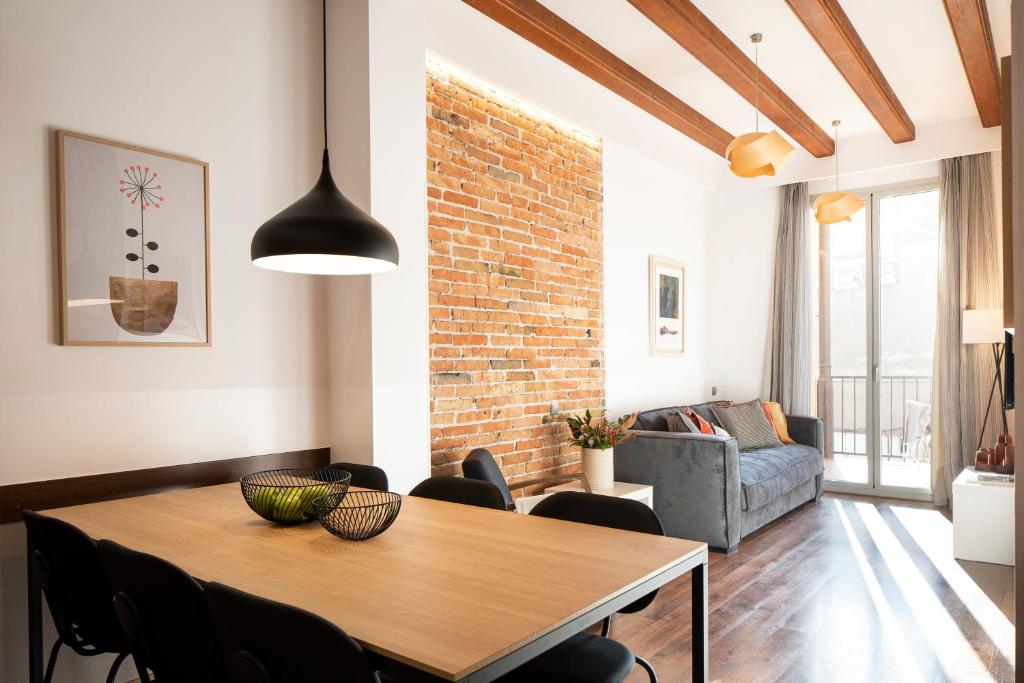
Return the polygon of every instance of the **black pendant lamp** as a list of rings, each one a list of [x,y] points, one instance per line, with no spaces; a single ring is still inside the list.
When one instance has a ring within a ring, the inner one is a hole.
[[[253,236],[250,251],[253,264],[266,269],[297,273],[335,275],[382,273],[397,268],[399,260],[398,245],[389,231],[340,192],[331,176],[327,143],[326,0],[322,0],[324,65],[323,88],[324,146],[321,176],[311,191],[263,224]]]

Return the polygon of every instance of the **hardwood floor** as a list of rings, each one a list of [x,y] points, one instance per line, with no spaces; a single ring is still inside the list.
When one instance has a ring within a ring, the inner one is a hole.
[[[808,504],[743,540],[733,555],[712,554],[709,573],[711,681],[1012,681],[1014,676],[1013,575],[1010,567],[952,560],[952,526],[942,509],[903,501],[827,494],[820,502]],[[611,635],[651,661],[663,682],[690,680],[690,582],[680,581],[662,590],[653,605],[639,614],[615,616]],[[637,666],[627,682],[640,683],[649,679]]]

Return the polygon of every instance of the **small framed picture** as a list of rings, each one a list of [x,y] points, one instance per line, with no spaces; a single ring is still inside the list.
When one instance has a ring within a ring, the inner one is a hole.
[[[683,355],[685,347],[685,268],[683,264],[672,259],[651,255],[649,259],[650,285],[650,354],[656,356]]]
[[[113,346],[210,346],[210,304],[208,167],[205,162],[137,146],[65,131],[57,131],[59,239],[59,286],[62,345]]]

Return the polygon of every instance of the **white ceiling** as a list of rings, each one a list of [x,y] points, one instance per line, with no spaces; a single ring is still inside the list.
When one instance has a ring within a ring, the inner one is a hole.
[[[941,0],[843,0],[843,8],[915,124],[920,126],[978,115]],[[841,138],[852,138],[876,133],[882,129],[783,0],[694,0],[696,5],[735,43],[753,54],[748,35],[761,31],[760,68],[823,128],[830,129],[832,119],[842,119]],[[544,5],[731,133],[739,134],[753,129],[753,107],[624,0],[541,0]],[[997,56],[1010,54],[1009,0],[987,0]]]

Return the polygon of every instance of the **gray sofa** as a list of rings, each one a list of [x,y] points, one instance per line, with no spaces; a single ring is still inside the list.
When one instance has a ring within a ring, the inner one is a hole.
[[[820,498],[823,490],[823,423],[816,417],[787,416],[789,434],[796,444],[760,450],[740,452],[735,438],[700,434],[669,432],[665,415],[684,407],[679,406],[641,412],[633,429],[636,436],[615,447],[615,480],[654,485],[655,508],[668,535],[704,541],[714,550],[730,552],[737,547],[741,538],[806,502]],[[718,424],[710,408],[713,402],[689,406],[714,425]]]

